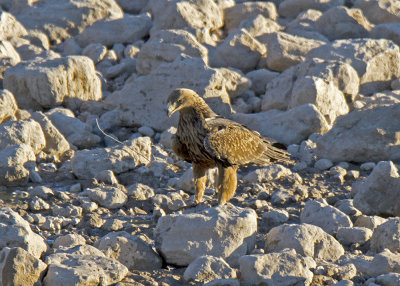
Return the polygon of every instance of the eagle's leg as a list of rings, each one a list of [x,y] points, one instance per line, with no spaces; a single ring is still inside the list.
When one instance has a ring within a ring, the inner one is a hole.
[[[207,177],[206,173],[207,169],[198,164],[193,163],[192,165],[193,175],[195,186],[195,203],[198,204],[200,203],[205,191],[206,185]]]
[[[227,202],[234,196],[237,186],[237,171],[238,167],[236,166],[232,166],[226,167],[218,166],[218,204],[223,205]]]

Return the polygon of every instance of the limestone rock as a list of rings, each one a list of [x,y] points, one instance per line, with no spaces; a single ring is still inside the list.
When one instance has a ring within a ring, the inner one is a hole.
[[[266,89],[266,85],[272,80],[278,76],[279,76],[279,72],[274,72],[267,69],[259,69],[250,72],[246,74],[246,77],[250,79],[252,84],[251,86],[251,90],[252,90],[258,95],[265,94]]]
[[[259,168],[254,171],[248,173],[243,179],[248,182],[251,183],[260,183],[272,180],[276,180],[282,178],[282,177],[286,177],[292,174],[291,170],[279,164],[271,164],[271,165],[261,168]]]
[[[295,249],[279,251],[266,254],[247,255],[243,256],[239,259],[240,266],[241,278],[245,283],[252,285],[310,285],[313,278],[312,268],[316,267],[315,261],[310,257],[304,257],[296,253]]]
[[[130,13],[135,14],[139,13],[142,9],[146,7],[146,4],[148,4],[148,0],[138,0],[134,1],[128,0],[117,0],[118,5],[126,12]]]
[[[323,116],[313,104],[305,104],[293,108],[287,111],[271,110],[254,114],[246,114],[236,113],[231,116],[232,119],[250,128],[259,132],[264,136],[273,138],[278,141],[287,144],[298,144],[303,140],[313,133],[325,133],[330,127]]]
[[[400,23],[382,23],[384,24],[379,24],[377,25],[371,30],[370,35],[371,38],[380,39],[387,39],[392,41],[399,46],[400,44]]]
[[[7,70],[4,77],[4,87],[13,93],[20,108],[33,109],[50,108],[63,104],[67,107],[74,110],[78,109],[82,101],[93,100],[98,100],[102,98],[100,80],[97,76],[93,62],[89,58],[82,56],[68,56],[64,58],[48,59],[39,58],[33,61],[27,62],[23,62]]]
[[[297,35],[306,38],[318,40],[328,42],[327,38],[318,32],[317,22],[323,14],[320,10],[309,9],[302,12],[293,20],[287,24],[285,29],[286,33],[292,34],[293,35]]]
[[[377,275],[387,274],[393,272],[399,273],[400,271],[400,265],[399,261],[400,257],[400,254],[396,253],[392,253],[390,250],[386,249],[374,256],[373,260],[370,263],[368,268],[366,272],[369,276],[374,277],[379,276]],[[388,284],[384,284],[382,285],[386,285]]]
[[[151,154],[151,139],[148,137],[140,137],[136,139],[125,141],[125,145],[121,146],[119,145],[112,147],[78,151],[72,159],[71,162],[72,170],[78,178],[87,179],[92,178],[101,171],[106,170],[110,170],[117,174],[130,170],[140,165],[147,164],[150,162]]]
[[[373,230],[379,226],[387,221],[387,219],[377,216],[370,216],[362,215],[358,217],[354,224],[355,226],[360,227],[365,227],[370,229]]]
[[[395,0],[378,0],[374,1],[364,0],[356,0],[353,7],[361,9],[367,18],[372,22],[376,24],[394,22],[400,22],[400,16],[398,12],[400,8],[400,3]]]
[[[207,58],[208,50],[202,45],[201,45],[193,35],[187,31],[183,30],[159,30],[151,35],[150,39],[143,45],[138,54],[136,68],[140,74],[147,74],[164,62],[173,62],[178,57],[183,54],[193,57],[199,57],[203,59],[206,64],[208,60]]]
[[[68,234],[57,237],[53,244],[53,248],[66,247],[74,247],[80,245],[85,245],[86,243],[86,241],[84,237],[78,234],[74,233],[69,233],[71,234]]]
[[[89,57],[94,63],[95,64],[97,64],[103,60],[107,53],[107,47],[104,45],[100,43],[90,43],[92,44],[88,44],[82,51],[82,55],[85,56]]]
[[[380,285],[393,286],[400,284],[400,274],[398,273],[386,273],[388,274],[383,274],[376,277],[376,282],[380,284]]]
[[[371,250],[377,252],[383,251],[384,249],[388,249],[393,252],[400,252],[400,218],[391,218],[386,222],[380,225],[375,229],[370,242]]]
[[[6,90],[1,90],[0,93],[0,123],[10,120],[15,120],[15,114],[18,108],[17,104],[13,95],[10,91]]]
[[[115,19],[103,19],[96,22],[92,25],[86,28],[83,32],[76,36],[77,43],[82,47],[84,47],[92,43],[100,43],[107,46],[111,46],[116,43],[133,43],[140,40],[148,34],[152,25],[150,15],[146,13],[147,14],[135,15],[125,14],[123,18]]]
[[[400,48],[391,41],[383,39],[370,39],[364,38],[362,39],[351,39],[337,40],[325,46],[319,47],[309,52],[306,58],[320,58],[326,60],[344,61],[352,66],[357,72],[360,78],[360,93],[367,95],[390,88],[391,79],[400,77]]]
[[[256,38],[257,37],[261,36],[264,34],[274,33],[279,31],[283,29],[284,28],[275,21],[271,19],[267,18],[260,14],[259,13],[256,17],[245,19],[241,21],[239,26],[238,29],[244,29],[249,32],[250,35]],[[249,3],[253,3],[251,2],[246,2]]]
[[[336,236],[339,242],[340,242],[344,245],[359,244],[363,244],[368,241],[371,237],[373,232],[369,229],[364,227],[343,227],[338,230],[338,231]]]
[[[236,271],[227,264],[224,259],[216,257],[206,255],[198,257],[192,262],[189,265],[186,269],[183,275],[184,280],[189,281],[193,281],[205,283],[217,279],[223,279],[236,278]]]
[[[303,62],[310,51],[321,46],[325,45],[325,42],[301,37],[282,32],[278,32],[276,33],[266,34],[257,38],[262,43],[266,45],[268,51],[265,64],[261,61],[258,67],[264,67],[276,71],[281,72],[290,67]]]
[[[260,15],[268,19],[275,20],[277,19],[278,15],[276,7],[273,2],[268,2],[257,1],[251,2],[238,3],[235,5],[224,10],[225,29],[229,32],[234,29],[238,28],[242,20],[247,19],[253,18]]]
[[[130,270],[137,270],[150,271],[162,268],[162,258],[152,249],[150,245],[138,236],[132,235],[124,231],[110,233],[104,236],[96,242],[96,247],[104,252],[107,257],[117,260],[127,267]]]
[[[344,254],[344,249],[335,238],[323,231],[320,227],[304,223],[302,224],[284,224],[270,230],[265,237],[265,250],[269,252],[278,251],[287,248],[294,248],[298,254],[309,256],[315,259],[320,259],[328,261],[335,261]]]
[[[28,35],[28,33],[24,26],[10,13],[7,12],[3,10],[0,13],[0,40],[10,40],[10,38],[15,37],[22,37]]]
[[[345,1],[343,0],[284,0],[279,6],[278,12],[281,17],[290,18],[295,18],[299,13],[308,9],[313,9],[321,11],[325,11],[332,7],[339,6],[343,6]]]
[[[373,108],[367,108],[355,110],[348,114],[337,119],[333,128],[317,140],[317,156],[321,158],[326,158],[336,162],[344,161],[365,162],[385,160],[397,161],[400,157],[400,152],[396,136],[398,129],[395,118],[400,117],[400,103],[395,104],[377,106]]]
[[[155,244],[157,249],[165,259],[167,263],[179,265],[188,265],[198,257],[205,255],[209,255],[223,258],[232,266],[238,265],[238,258],[243,255],[247,254],[254,248],[255,242],[255,235],[257,227],[256,215],[254,210],[244,209],[228,204],[227,205],[207,209],[199,213],[187,214],[172,214],[159,218],[155,231]]]
[[[330,234],[335,234],[339,228],[344,227],[352,227],[353,225],[349,217],[338,209],[329,205],[324,200],[320,201],[315,200],[311,201],[308,201],[300,215],[300,219],[302,223],[306,223],[315,225],[321,227],[325,231]]]
[[[116,209],[121,207],[127,202],[127,198],[126,191],[118,187],[112,186],[103,186],[99,187],[93,188],[88,188],[80,195],[85,195],[89,197],[93,201],[106,208],[111,209]]]
[[[1,40],[3,41],[0,41],[0,61],[1,65],[0,70],[0,76],[1,80],[3,78],[3,74],[7,69],[20,63],[21,59],[20,55],[18,53],[10,42],[5,40]]]
[[[372,26],[369,22],[364,16],[361,9],[350,9],[346,7],[342,6],[338,6],[330,9],[324,12],[324,14],[320,17],[316,23],[319,31],[324,35],[331,41],[339,39],[352,38],[365,38],[369,36],[369,32],[372,28]]]
[[[31,286],[36,285],[40,282],[44,275],[47,265],[39,259],[20,247],[8,248],[10,247],[4,247],[0,252],[0,285],[22,285]]]
[[[33,232],[30,227],[29,223],[22,218],[19,214],[9,208],[4,207],[0,209],[0,237],[2,238],[0,241],[0,248],[9,247],[20,247],[24,249],[37,258],[40,258],[41,254],[47,250],[47,246],[41,236]]]

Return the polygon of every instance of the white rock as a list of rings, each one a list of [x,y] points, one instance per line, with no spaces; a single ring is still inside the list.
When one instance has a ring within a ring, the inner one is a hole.
[[[127,196],[121,188],[112,186],[104,186],[100,187],[92,188],[88,188],[80,195],[86,195],[93,201],[106,208],[111,209],[116,209],[122,207],[127,201]]]
[[[364,162],[366,163],[362,163],[360,166],[360,169],[364,171],[370,171],[374,169],[376,165],[376,163],[374,162]]]
[[[116,43],[132,43],[138,41],[148,34],[152,25],[152,22],[149,14],[145,13],[146,14],[136,15],[125,14],[123,18],[115,19],[104,19],[96,22],[92,25],[86,28],[83,32],[76,36],[76,40],[80,46],[84,47],[91,43],[100,43],[106,46],[111,46]]]
[[[47,246],[41,236],[33,232],[30,227],[29,223],[22,218],[19,214],[9,208],[2,207],[4,208],[0,208],[0,237],[2,238],[0,241],[0,248],[3,248],[7,246],[11,246],[20,247],[24,249],[37,258],[40,258],[41,254],[47,250]]]
[[[134,14],[140,13],[139,12],[148,4],[149,0],[138,0],[134,1],[128,0],[117,0],[118,5],[126,12]]]
[[[173,62],[178,57],[183,54],[193,57],[199,57],[203,59],[206,64],[207,62],[208,50],[198,42],[195,36],[187,31],[183,30],[160,30],[151,35],[150,39],[144,44],[137,55],[137,64],[136,66],[139,74],[147,74],[149,73],[163,62]]]
[[[355,208],[353,199],[344,199],[336,202],[334,206],[347,215],[354,217],[358,217],[363,214],[356,208]]]
[[[216,279],[212,281],[204,284],[204,286],[240,286],[240,284],[238,280],[236,279]]]
[[[281,72],[290,67],[305,61],[308,52],[325,44],[325,42],[301,37],[282,32],[278,32],[276,33],[266,34],[257,38],[261,43],[266,45],[268,51],[265,63],[262,60],[259,64],[259,67],[264,67],[276,71]]]
[[[370,175],[365,180],[357,182],[353,184],[353,191],[357,193],[354,198],[354,204],[362,213],[369,215],[381,215],[400,216],[400,205],[397,200],[400,189],[400,177],[398,173],[398,170],[392,161],[381,161],[375,167]]]
[[[4,76],[4,87],[13,93],[20,108],[32,109],[49,108],[63,104],[69,108],[74,110],[78,109],[83,101],[92,100],[100,100],[102,96],[101,91],[101,83],[99,78],[96,74],[95,68],[93,62],[89,58],[82,56],[68,56],[64,58],[53,58],[45,59],[39,58],[33,61],[23,62],[7,70]]]
[[[103,60],[107,52],[107,47],[104,45],[100,43],[92,43],[88,45],[82,50],[82,55],[89,57],[94,63],[95,64],[96,64]]]
[[[275,20],[277,19],[278,15],[276,7],[273,2],[268,2],[256,1],[254,2],[250,2],[238,3],[231,7],[224,9],[224,19],[225,29],[229,32],[234,29],[238,28],[242,20],[247,19],[253,18],[260,15],[268,19]]]
[[[54,247],[52,248],[67,247],[73,247],[86,244],[86,241],[84,237],[76,233],[72,233],[68,234],[57,237],[52,246]]]
[[[118,260],[130,270],[135,270],[150,271],[162,268],[162,258],[152,249],[150,245],[138,236],[132,235],[124,231],[110,233],[104,236],[96,242],[95,246],[104,252],[107,257]]]
[[[250,183],[261,183],[267,181],[273,180],[277,180],[283,177],[286,177],[292,174],[291,170],[279,164],[273,164],[266,167],[260,168],[247,174],[244,178],[244,180]]]
[[[310,257],[304,257],[296,253],[294,249],[290,250],[288,249],[280,252],[275,252],[266,254],[248,255],[243,256],[239,259],[241,276],[242,282],[252,285],[310,285],[313,278],[312,268],[316,267],[315,261]]]
[[[329,169],[329,168],[333,166],[333,164],[330,160],[326,159],[321,159],[317,161],[316,162],[314,166],[316,168],[322,171],[323,170]]]
[[[15,145],[11,145],[5,148],[0,151],[0,169],[9,167],[18,166],[23,166],[28,162],[35,162],[36,158],[35,157],[34,151],[31,147],[27,145],[22,143],[22,144]]]
[[[288,211],[276,209],[278,210],[274,210],[268,211],[263,213],[262,218],[262,222],[260,226],[259,224],[259,228],[268,231],[272,228],[276,226],[280,225],[288,221],[289,219],[289,215]]]
[[[22,248],[18,247],[8,248],[10,247],[4,247],[0,252],[0,285],[35,285],[41,281],[45,273],[47,266],[45,263]]]
[[[141,126],[143,127],[138,128],[138,132],[144,136],[153,137],[155,133],[153,129],[151,127],[145,126]]]
[[[380,253],[374,256],[373,260],[370,263],[368,269],[366,269],[366,272],[369,276],[374,277],[384,274],[389,274],[387,273],[394,272],[399,273],[400,269],[400,262],[399,264],[400,255],[397,253],[392,253],[390,250],[386,249]],[[381,284],[385,286],[387,285],[385,284]]]
[[[172,126],[171,127],[166,130],[165,130],[161,133],[160,140],[160,144],[166,148],[171,150],[172,139],[174,135],[175,136],[177,128]]]
[[[29,201],[29,206],[30,210],[37,211],[43,210],[47,210],[50,209],[50,205],[42,199],[36,197]]]
[[[370,35],[371,38],[380,39],[385,39],[392,40],[395,44],[400,45],[400,23],[385,23],[377,25],[371,30]]]
[[[236,113],[231,116],[232,119],[254,130],[257,130],[261,135],[273,138],[279,142],[287,144],[298,144],[303,140],[313,133],[324,133],[328,130],[329,126],[325,119],[315,106],[311,104],[305,104],[293,108],[287,111],[271,110],[254,114],[246,114]]]
[[[379,0],[375,1],[361,0],[356,0],[353,7],[361,9],[367,18],[372,22],[377,24],[391,22],[400,22],[400,16],[397,12],[400,8],[399,2],[395,0]]]
[[[337,232],[337,233],[336,237],[338,241],[344,245],[359,244],[363,244],[368,241],[371,237],[372,236],[372,232],[370,229],[362,227],[341,227]]]
[[[388,249],[393,252],[399,252],[400,248],[400,218],[391,218],[386,222],[380,225],[375,229],[370,241],[370,246],[372,251],[379,252],[385,250],[383,249]]]
[[[398,273],[386,273],[388,274],[383,274],[376,277],[376,282],[380,284],[378,285],[391,286],[395,286],[400,284],[400,274]]]
[[[398,160],[400,157],[400,151],[397,147],[397,142],[395,138],[398,129],[396,124],[393,119],[398,117],[400,113],[400,103],[384,106],[376,106],[375,108],[355,110],[348,114],[337,119],[336,123],[332,129],[317,140],[317,156],[321,158],[326,158],[335,162],[342,161],[350,161],[359,162],[387,160]]]
[[[371,39],[364,38],[360,39],[351,39],[337,40],[331,43],[308,52],[307,59],[319,58],[326,60],[343,61],[351,65],[357,72],[360,78],[360,93],[367,95],[390,88],[391,79],[400,77],[400,51],[399,47],[389,40],[381,39]]]
[[[296,19],[293,20],[286,25],[285,31],[290,34],[297,35],[306,38],[318,40],[328,42],[327,38],[318,32],[317,33],[318,28],[316,24],[318,20],[322,15],[323,13],[320,11],[312,9],[309,9],[304,11],[297,15]]]
[[[174,214],[161,217],[158,221],[155,231],[155,241],[156,247],[168,263],[179,265],[188,265],[199,256],[208,255],[224,258],[231,266],[238,265],[238,258],[248,253],[254,248],[255,242],[255,235],[257,227],[256,214],[254,210],[244,209],[228,204],[228,205],[207,209],[199,213],[187,214]]]
[[[101,171],[106,170],[110,170],[117,174],[130,170],[140,165],[147,164],[150,162],[151,156],[151,141],[149,137],[141,137],[131,140],[127,140],[123,146],[119,145],[108,148],[101,148],[89,150],[84,150],[76,152],[75,156],[71,160],[72,171],[78,178],[89,179],[93,177]]]
[[[323,11],[327,10],[332,7],[339,6],[343,6],[345,1],[343,0],[327,0],[329,1],[323,0],[285,0],[280,3],[279,7],[278,12],[281,17],[290,18],[295,18],[299,13],[308,9],[313,9]]]
[[[193,172],[192,167],[189,167],[184,173],[174,184],[177,189],[181,189],[192,194],[195,192],[194,187]],[[218,169],[214,168],[213,169],[209,169],[206,174],[207,178],[206,188],[209,188],[214,189],[217,176],[217,170]]]
[[[259,13],[257,17],[245,19],[240,22],[239,29],[244,29],[249,32],[250,35],[254,37],[262,36],[264,34],[277,32],[283,29],[283,27],[278,24],[278,23],[271,19],[267,18],[260,14]],[[252,2],[248,2],[246,3],[250,3]]]
[[[344,249],[336,239],[324,231],[320,227],[303,223],[304,224],[284,224],[270,230],[265,237],[265,250],[269,252],[278,251],[287,248],[294,248],[296,252],[304,256],[309,256],[315,259],[320,259],[328,261],[335,261],[344,254]]]
[[[236,278],[236,271],[227,264],[224,259],[216,257],[206,255],[198,257],[192,262],[188,266],[185,271],[182,278],[186,281],[193,281],[205,283],[209,282],[216,279],[223,279]]]
[[[54,216],[69,217],[81,217],[82,215],[82,207],[72,205],[68,205],[62,206],[57,205],[53,207],[52,208],[52,212]]]
[[[155,194],[154,189],[149,186],[139,183],[135,183],[135,184],[128,186],[127,189],[128,196],[133,198],[137,200],[146,200],[153,197]]]
[[[354,226],[361,227],[365,227],[370,229],[373,230],[379,226],[387,221],[387,219],[377,216],[372,216],[360,215],[362,216],[358,217],[354,224]]]
[[[3,73],[10,67],[17,65],[21,60],[19,53],[18,53],[10,42],[5,40],[1,40],[3,41],[0,41],[0,58],[2,62],[2,66],[0,68],[0,75],[2,79],[3,77]]]
[[[251,86],[251,90],[252,90],[258,95],[264,94],[266,90],[266,86],[272,79],[276,78],[279,74],[278,72],[274,72],[267,69],[260,69],[258,70],[252,71],[246,74],[246,77],[250,79],[252,84]]]
[[[0,124],[4,121],[13,120],[15,120],[15,114],[18,108],[17,104],[13,95],[10,91],[6,90],[0,90]]]

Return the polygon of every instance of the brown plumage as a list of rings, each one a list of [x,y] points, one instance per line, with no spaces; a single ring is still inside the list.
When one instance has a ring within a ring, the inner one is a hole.
[[[224,204],[232,198],[237,187],[237,170],[240,165],[245,165],[249,163],[255,163],[261,165],[269,164],[271,159],[290,162],[288,153],[278,148],[274,147],[272,143],[258,133],[236,122],[221,117],[214,113],[211,109],[199,95],[190,89],[176,89],[169,96],[167,101],[168,107],[168,117],[177,111],[180,112],[179,121],[176,134],[173,139],[172,146],[173,151],[182,159],[192,163],[195,186],[195,195],[196,203],[200,202],[204,194],[206,183],[206,172],[209,168],[218,167],[218,174],[217,191],[219,204]]]

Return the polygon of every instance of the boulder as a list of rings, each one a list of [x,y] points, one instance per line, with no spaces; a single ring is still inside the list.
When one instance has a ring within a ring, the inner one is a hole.
[[[339,39],[354,38],[367,38],[369,35],[369,33],[373,26],[369,22],[367,18],[363,16],[362,10],[358,9],[350,9],[344,6],[336,6],[338,7],[333,7],[323,13],[316,23],[316,27],[318,28],[318,31],[324,35],[331,41]]]
[[[164,62],[172,62],[182,54],[192,57],[197,57],[202,58],[205,63],[207,63],[208,50],[197,41],[196,37],[192,34],[185,30],[175,30],[159,30],[152,34],[150,38],[142,47],[137,55],[137,62],[136,67],[139,74],[147,74]]]
[[[0,90],[0,123],[4,122],[5,121],[16,120],[15,114],[18,109],[18,108],[17,104],[13,95],[9,90],[3,89],[4,90]]]
[[[301,213],[300,218],[301,222],[318,226],[322,228],[326,232],[332,235],[337,233],[338,229],[342,227],[351,227],[353,226],[352,222],[349,217],[344,213],[338,209],[332,206],[328,205],[325,200],[313,200],[307,202],[304,208]]]
[[[230,32],[234,29],[238,28],[242,20],[249,19],[253,18],[260,15],[267,19],[276,20],[278,16],[277,10],[275,4],[272,2],[268,2],[256,1],[254,2],[250,2],[238,3],[231,7],[224,9],[224,26],[227,31]]]
[[[18,64],[21,60],[19,53],[18,53],[10,42],[5,40],[1,40],[3,41],[0,41],[0,64],[1,62],[0,71],[0,79],[3,79],[3,75],[5,71],[9,68]]]
[[[320,10],[309,9],[302,12],[293,20],[288,23],[286,26],[285,32],[290,34],[300,36],[306,38],[328,42],[327,38],[318,32],[317,22],[323,14]]]
[[[130,170],[140,165],[147,164],[150,162],[151,154],[151,139],[148,137],[138,137],[140,138],[125,141],[124,146],[118,145],[112,147],[78,151],[72,159],[71,162],[72,170],[77,177],[81,179],[90,179],[97,175],[100,172],[104,170],[110,170],[117,174]]]
[[[4,87],[13,93],[20,108],[31,109],[51,108],[63,104],[70,109],[77,110],[83,101],[92,100],[100,100],[102,96],[101,91],[101,83],[99,77],[97,76],[93,62],[89,58],[82,56],[68,56],[63,58],[47,58],[49,59],[38,58],[33,61],[23,62],[7,70],[4,76]]]
[[[314,49],[325,45],[325,42],[312,39],[309,39],[283,32],[275,32],[277,33],[265,34],[257,38],[262,43],[266,45],[268,53],[265,60],[260,61],[258,66],[262,68],[267,68],[276,71],[281,72],[290,67],[305,61],[307,54]]]
[[[373,233],[370,229],[363,227],[341,227],[337,232],[337,233],[336,237],[338,241],[344,245],[350,245],[354,244],[361,245],[367,242],[371,237]]]
[[[391,252],[390,250],[386,249],[381,252],[375,255],[373,259],[369,264],[369,266],[366,270],[366,272],[369,276],[374,277],[381,275],[386,274],[393,272],[398,273],[400,272],[400,265],[399,261],[400,257],[400,254]],[[380,284],[386,286],[391,286],[391,284]],[[397,284],[392,284],[395,285]]]
[[[380,39],[387,39],[392,41],[399,46],[400,46],[400,22],[398,23],[384,23],[376,25],[372,30],[371,29],[370,36],[371,38]]]
[[[317,138],[317,156],[321,158],[326,158],[336,162],[346,161],[363,162],[386,160],[397,161],[400,157],[400,150],[397,138],[398,127],[395,118],[399,118],[400,114],[400,103],[384,106],[376,106],[373,108],[367,108],[355,110],[348,114],[337,119],[333,128],[321,137]]]
[[[372,236],[370,240],[370,247],[371,251],[377,252],[381,252],[385,249],[388,249],[393,252],[400,252],[400,218],[391,218],[386,222],[378,226],[374,231]]]
[[[278,179],[292,175],[292,171],[290,169],[283,166],[279,164],[271,164],[271,165],[261,168],[259,168],[255,170],[248,173],[243,179],[247,182],[252,184],[265,182],[273,180],[278,180]]]
[[[100,43],[106,46],[111,46],[116,43],[121,43],[126,44],[133,43],[145,37],[149,32],[152,25],[152,21],[149,14],[134,15],[125,14],[123,18],[113,19],[103,19],[96,22],[92,25],[87,27],[78,35],[75,38],[77,42],[81,47],[85,47],[89,44],[94,43]]]
[[[107,51],[108,51],[106,46],[100,43],[93,43],[86,45],[86,46],[82,51],[82,55],[85,56],[89,57],[94,63],[95,64],[97,64],[103,60],[107,53]]]
[[[251,285],[310,285],[314,275],[311,269],[316,267],[315,261],[310,257],[304,257],[299,254],[298,255],[294,249],[287,249],[282,251],[265,254],[247,255],[243,256],[239,259],[241,278],[244,283]]]
[[[287,144],[298,144],[309,137],[313,133],[324,133],[330,128],[324,117],[313,104],[305,104],[293,108],[287,111],[271,110],[253,114],[247,114],[237,113],[232,115],[231,118],[236,121],[247,126],[251,129],[258,131],[261,135],[273,138],[278,141]]]
[[[379,226],[387,221],[388,220],[379,216],[370,216],[362,215],[358,217],[354,224],[355,226],[360,227],[364,227],[373,230]]]
[[[225,279],[236,278],[236,271],[229,266],[222,258],[206,255],[198,257],[192,262],[188,266],[185,271],[183,275],[183,279],[188,282],[193,281],[197,282],[206,283],[212,281],[216,279]]]
[[[56,238],[52,246],[54,247],[52,248],[67,247],[74,247],[80,245],[85,245],[86,243],[86,239],[82,236],[76,233],[69,233],[71,234],[62,235]]]
[[[250,209],[245,209],[228,204],[227,205],[210,208],[198,213],[186,214],[173,214],[160,217],[156,226],[155,233],[155,244],[157,249],[168,264],[174,264],[184,266],[188,265],[198,257],[205,255],[209,255],[223,258],[232,266],[238,265],[238,260],[240,256],[247,254],[254,248],[255,242],[255,236],[257,229],[257,217],[255,211]]]
[[[47,246],[42,237],[31,230],[29,223],[22,218],[19,214],[7,207],[2,207],[4,208],[0,208],[0,237],[2,238],[0,241],[0,249],[7,247],[20,247],[24,249],[31,254],[36,258],[40,258],[43,252],[47,251]]]
[[[320,227],[304,223],[302,224],[285,224],[272,228],[265,237],[265,250],[269,252],[278,251],[287,248],[294,248],[298,254],[305,256],[309,256],[315,259],[320,259],[328,261],[335,261],[344,254],[344,250],[340,243],[332,236],[327,233]]]
[[[245,19],[241,21],[239,26],[238,29],[244,29],[249,32],[250,35],[255,38],[263,35],[264,34],[274,33],[279,31],[283,29],[283,27],[273,20],[265,17],[260,14],[252,18]],[[249,3],[253,3],[251,2],[246,2]]]
[[[398,170],[392,161],[381,161],[376,166],[368,177],[362,181],[358,181],[353,184],[353,190],[356,194],[354,198],[354,204],[362,213],[369,215],[392,216],[400,216],[400,204],[397,199],[400,191],[400,177],[398,173]]]
[[[24,26],[10,13],[6,12],[8,11],[1,10],[0,15],[0,40],[9,40],[14,37],[23,37],[28,35],[28,33]]]
[[[278,12],[281,17],[290,18],[294,18],[301,12],[309,9],[313,9],[321,11],[325,11],[332,7],[339,6],[343,6],[345,2],[344,0],[285,0],[280,3],[279,7]]]
[[[148,2],[148,0],[138,0],[134,1],[128,0],[116,0],[116,1],[120,7],[124,10],[124,12],[135,14],[139,13],[141,10],[145,8]]]
[[[351,65],[358,73],[360,80],[360,94],[370,95],[376,92],[385,90],[390,88],[390,84],[393,78],[400,78],[400,48],[391,41],[383,39],[371,39],[364,38],[360,39],[349,39],[337,40],[324,46],[316,48],[308,53],[307,59],[318,58],[326,60],[342,61]]]
[[[393,22],[400,22],[400,16],[398,12],[400,8],[400,3],[396,0],[378,0],[374,1],[364,0],[356,0],[353,7],[361,9],[366,17],[372,22],[376,24],[386,23]]]
[[[250,79],[251,83],[251,88],[255,93],[257,95],[265,94],[266,89],[266,85],[271,81],[278,76],[279,76],[279,72],[274,72],[267,69],[259,69],[250,72],[246,74],[246,77]]]
[[[99,187],[93,188],[88,188],[80,194],[83,196],[87,196],[93,201],[106,208],[111,209],[115,209],[120,208],[126,204],[127,200],[126,190],[119,187],[111,186],[103,186]]]
[[[5,246],[0,252],[0,285],[22,285],[31,286],[38,285],[42,279],[44,275],[47,268],[47,265],[39,259],[20,247],[16,247],[10,248]]]

